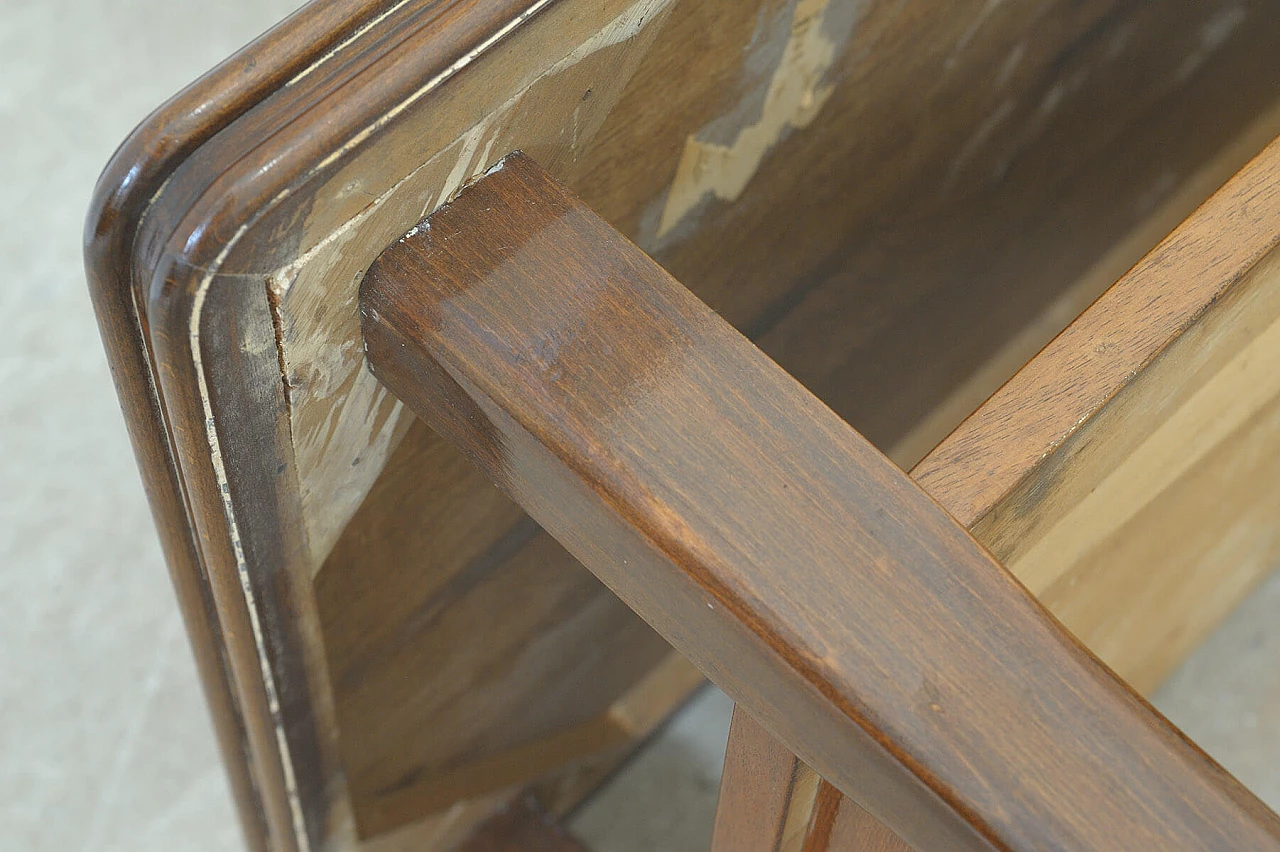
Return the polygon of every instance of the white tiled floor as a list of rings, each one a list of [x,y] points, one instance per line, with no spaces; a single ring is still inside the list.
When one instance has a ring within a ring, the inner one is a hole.
[[[0,848],[18,850],[199,850],[209,852],[239,848],[238,835],[195,676],[99,344],[81,273],[80,224],[98,171],[133,124],[161,100],[292,9],[295,0],[0,0],[0,359],[0,839]],[[1263,797],[1280,806],[1280,581],[1277,576],[1168,684],[1157,703]],[[730,702],[712,690],[698,701],[600,797],[578,815],[573,827],[603,852],[703,850],[709,829]]]

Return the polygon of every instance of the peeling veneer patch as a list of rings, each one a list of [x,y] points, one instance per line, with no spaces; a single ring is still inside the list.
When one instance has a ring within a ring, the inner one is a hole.
[[[771,21],[763,21],[750,46],[743,71],[750,77],[763,60],[772,68],[772,75],[731,111],[688,138],[658,224],[658,239],[665,237],[708,197],[730,202],[738,199],[757,171],[766,154],[794,130],[807,127],[819,113],[835,87],[824,80],[847,44],[856,23],[862,18],[867,3],[838,0],[794,0],[789,21],[784,13]]]
[[[675,0],[636,0],[431,158],[377,197],[371,196],[369,205],[287,266],[271,273],[268,287],[277,305],[281,305],[281,359],[291,403],[290,419],[313,569],[318,570],[345,526],[371,488],[410,422],[401,405],[369,372],[364,361],[357,306],[358,278],[352,279],[353,270],[366,268],[373,258],[369,243],[394,240],[386,221],[386,210],[404,208],[414,219],[390,226],[397,234],[451,199],[464,185],[491,166],[511,142],[511,126],[528,91],[605,49],[654,33]],[[579,111],[572,112],[573,144],[589,139],[604,115],[579,125]],[[350,179],[341,192],[365,191],[357,178]],[[404,201],[414,195],[422,199],[410,208]]]
[[[638,0],[634,4],[552,67],[545,76],[553,75],[579,62],[602,49],[625,42],[639,35],[646,25],[653,23],[661,13],[671,6],[674,0]]]

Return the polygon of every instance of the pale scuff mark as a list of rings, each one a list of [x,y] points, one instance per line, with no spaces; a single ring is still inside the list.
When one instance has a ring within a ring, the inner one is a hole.
[[[1108,61],[1114,61],[1122,55],[1128,47],[1134,33],[1134,22],[1127,21],[1122,24],[1108,37],[1105,48],[1105,56]]]
[[[326,312],[289,335],[283,350],[290,380],[297,382],[291,422],[312,563],[318,570],[381,472],[409,422],[402,404],[378,382],[366,366],[357,313],[357,290],[354,282],[337,317]],[[420,219],[448,200],[488,166],[506,121],[519,98],[514,98],[479,121],[422,169],[442,160],[449,168],[421,209]],[[362,212],[329,235],[315,250],[272,277],[274,288],[286,293],[304,265],[312,265],[315,277],[328,278],[331,270],[343,265],[348,244],[363,232],[364,224],[385,202],[411,182],[413,174],[399,181]],[[349,247],[362,251],[362,240]]]
[[[944,63],[944,69],[949,72],[955,68],[960,56],[970,44],[978,32],[995,11],[1002,4],[1004,0],[988,0],[975,18],[957,40]]]
[[[505,118],[513,104],[509,102],[503,108],[492,113],[480,121],[459,140],[453,144],[460,149],[454,164],[439,192],[430,197],[422,212],[421,218],[425,219],[435,208],[448,201],[471,179],[484,169],[488,162],[499,134],[490,131],[498,117]],[[480,158],[475,156],[480,151]]]
[[[1006,57],[996,77],[995,89],[1003,89],[1013,77],[1014,73],[1020,65],[1025,55],[1026,44],[1025,40],[1017,43]]]
[[[944,189],[949,189],[955,185],[963,170],[992,137],[997,129],[1011,116],[1016,106],[1016,101],[1011,98],[1005,98],[983,122],[964,144],[950,165],[947,177],[944,183]]]
[[[487,169],[492,160],[493,150],[507,119],[534,84],[532,84],[513,96],[478,123],[453,145],[462,147],[455,166],[450,173],[441,190],[427,205],[423,212],[423,219],[437,207],[451,199],[462,187]],[[653,23],[673,4],[674,0],[638,0],[611,21],[553,64],[536,80],[535,84],[573,67],[601,50],[629,41],[639,35],[647,25]],[[579,140],[581,106],[575,108],[573,115],[574,148]],[[479,157],[474,156],[483,141],[484,145]]]
[[[1151,214],[1164,200],[1170,196],[1179,185],[1181,177],[1175,170],[1163,170],[1155,182],[1134,201],[1133,208],[1137,216],[1146,216]]]
[[[625,42],[640,34],[647,24],[651,23],[672,4],[674,0],[639,0],[620,14],[606,26],[594,34],[567,55],[552,66],[545,76],[550,76],[576,64],[600,50]]]
[[[798,0],[792,17],[789,37],[769,84],[757,120],[742,127],[729,145],[704,139],[705,133],[689,135],[658,224],[658,239],[663,238],[708,196],[728,202],[738,199],[758,170],[766,154],[792,130],[806,128],[820,112],[835,87],[823,81],[840,56],[854,21],[829,26],[828,15],[832,0]]]
[[[292,391],[290,421],[312,566],[317,571],[385,465],[410,421],[401,404],[376,381],[364,362],[356,299],[359,281],[350,272],[366,266],[374,258],[369,235],[380,230],[381,211],[404,194],[421,192],[421,202],[408,210],[420,220],[454,196],[461,188],[488,168],[512,143],[512,122],[529,90],[606,49],[655,32],[675,0],[636,0],[485,115],[442,150],[376,197],[356,215],[329,233],[304,254],[269,276],[269,287],[277,303],[290,296],[281,322],[286,330],[280,342],[286,378]],[[580,143],[590,138],[594,125],[575,127]],[[394,238],[389,234],[371,241],[375,248]],[[576,103],[572,122],[584,126]]]
[[[1245,8],[1240,5],[1231,5],[1217,10],[1199,30],[1199,43],[1194,50],[1187,55],[1175,76],[1178,83],[1184,83],[1191,78],[1207,59],[1211,56],[1225,43],[1244,21],[1247,16]]]

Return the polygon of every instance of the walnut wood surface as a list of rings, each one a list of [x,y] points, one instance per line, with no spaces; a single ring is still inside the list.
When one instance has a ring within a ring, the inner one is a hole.
[[[735,706],[721,781],[711,848],[713,852],[806,852],[818,802],[819,786],[824,783],[819,777],[740,707]]]
[[[1280,820],[1089,654],[945,512],[884,457],[630,243],[526,158],[515,154],[382,255],[365,277],[361,299],[367,351],[376,375],[441,434],[452,440],[622,598],[825,778],[916,847],[1036,849],[1047,841],[1071,848],[1280,848]]]
[[[1164,675],[1280,559],[1280,534],[1273,520],[1280,515],[1280,385],[1271,366],[1280,361],[1280,268],[1273,251],[1280,238],[1280,143],[1273,142],[913,470],[911,475],[984,543],[1011,560],[1008,567],[1090,647],[1143,692],[1154,689]],[[751,788],[755,797],[786,797],[785,785],[772,779],[795,771],[796,759],[783,755],[775,765],[726,760],[726,785]],[[755,723],[739,711],[733,725],[751,728]],[[838,836],[819,820],[812,831]],[[862,849],[831,842],[831,850]]]
[[[358,847],[386,792],[422,794],[399,818],[420,820],[417,845],[447,845],[493,807],[494,788],[437,815],[424,811],[464,775],[471,791],[509,780],[480,770],[519,752],[525,775],[566,808],[627,751],[615,745],[548,776],[567,743],[615,743],[591,736],[654,682],[689,684],[688,671],[656,679],[665,645],[546,537],[537,534],[505,561],[490,558],[519,537],[519,515],[365,376],[355,296],[360,276],[380,250],[506,149],[524,147],[813,388],[905,465],[918,458],[1162,233],[1243,160],[1255,125],[1270,126],[1280,19],[1269,2],[1201,2],[1172,15],[1164,5],[1050,0],[1022,4],[740,0],[348,1],[312,5],[158,111],[122,148],[103,177],[89,227],[87,264],[106,341],[252,842],[277,848]],[[533,668],[503,665],[515,636],[489,643],[528,564],[562,593],[539,597],[546,609],[522,623],[525,644],[547,655]],[[685,164],[723,144],[742,187],[702,185]],[[491,713],[451,718],[430,697],[464,682],[488,696]],[[674,228],[661,227],[671,198],[698,199]],[[594,685],[581,706],[556,689],[584,682]],[[465,543],[448,537],[455,523],[476,533]],[[594,647],[629,648],[625,656],[592,655]],[[669,711],[680,694],[660,686]],[[394,453],[414,469],[387,468]],[[973,333],[949,333],[958,316]]]
[[[661,200],[664,176],[692,131],[738,92],[719,63],[747,48],[756,10],[743,3],[707,22],[707,6],[678,5],[591,141],[565,152],[565,129],[541,113],[499,114],[432,168],[458,177],[489,165],[483,154],[524,145],[724,314],[758,335],[767,350],[885,448],[913,444],[894,457],[909,465],[928,449],[1248,155],[1235,151],[1216,161],[1230,128],[1244,126],[1275,96],[1266,86],[1239,82],[1269,79],[1269,29],[1252,29],[1247,43],[1220,50],[1185,84],[1177,74],[1196,28],[1156,7],[1046,11],[1042,18],[997,15],[936,96],[927,126],[974,129],[1003,106],[998,97],[950,98],[962,86],[975,93],[1024,39],[1029,43],[1017,80],[1002,92],[1016,101],[1058,103],[1051,121],[1035,110],[1016,110],[992,140],[1017,166],[988,185],[978,159],[958,169],[966,177],[951,185],[943,175],[966,142],[948,131],[929,137],[898,171],[894,135],[907,119],[902,91],[920,92],[946,59],[915,48],[917,40],[947,43],[963,34],[964,11],[926,31],[921,20],[874,8],[843,55],[859,88],[837,89],[829,106],[809,127],[782,139],[736,204],[711,203],[688,239],[656,238],[643,214]],[[382,663],[355,691],[337,693],[348,761],[369,805],[412,772],[428,784],[446,758],[415,711],[446,685],[424,678],[416,702],[401,702],[404,667],[440,659],[406,652],[395,614],[431,605],[431,583],[413,579],[463,571],[463,565],[424,556],[439,553],[375,535],[385,516],[422,531],[449,523],[422,488],[377,489],[344,531],[322,570],[321,618],[329,645],[340,657],[353,636],[365,659]],[[298,433],[324,435],[332,470],[376,469],[377,452],[363,452],[361,438],[333,428],[333,399],[311,400],[308,372],[328,373],[285,335]],[[344,238],[338,268],[323,278],[299,276],[281,301],[284,320],[347,303],[363,265],[381,245],[374,236],[356,250]],[[611,103],[612,77],[597,75],[574,92],[562,73],[535,83],[522,99],[576,113],[588,88],[587,110]],[[494,682],[488,695],[507,704],[506,726],[519,731],[532,706],[550,722],[567,707],[540,691]],[[418,630],[413,645],[475,653],[466,640],[510,621],[497,609],[468,631]],[[384,611],[381,619],[358,618],[346,604],[372,565],[420,565],[419,572],[387,571],[366,612]],[[1134,33],[1120,79],[1098,71],[1124,32]],[[852,64],[861,46],[885,57],[866,83]],[[411,426],[401,445],[438,453],[429,430]],[[635,639],[637,675],[659,646],[640,641],[633,624],[618,623]],[[1003,360],[971,387],[962,380],[995,349]],[[449,738],[462,744],[478,737],[506,742],[489,724]],[[326,352],[358,352],[349,326],[337,342],[325,336]],[[510,562],[491,568],[492,588],[516,582]],[[495,522],[476,544],[508,541],[510,527]],[[531,638],[556,630],[557,612],[527,627]],[[555,557],[566,583],[578,569],[563,551]],[[716,51],[699,50],[709,25],[717,31]],[[319,493],[359,492],[324,478]],[[551,546],[539,543],[539,558],[550,573]],[[910,56],[920,65],[899,69],[890,56]],[[867,146],[833,161],[851,139]],[[360,382],[360,365],[348,356],[342,365]],[[827,247],[838,233],[850,240],[832,253]],[[388,471],[389,483],[410,481],[411,475]],[[680,117],[669,127],[654,111]],[[452,490],[457,481],[439,479],[438,490]],[[447,196],[448,182],[425,207]],[[1183,134],[1189,124],[1212,133]],[[359,455],[354,469],[342,453]]]

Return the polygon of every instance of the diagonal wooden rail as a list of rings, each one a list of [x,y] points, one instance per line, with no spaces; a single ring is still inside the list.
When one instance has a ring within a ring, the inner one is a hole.
[[[959,525],[890,461],[646,256],[528,159],[516,153],[380,256],[360,291],[366,348],[374,373],[417,414],[462,449],[546,529],[809,766],[913,846],[922,849],[1280,849],[1280,820],[1083,648]]]

